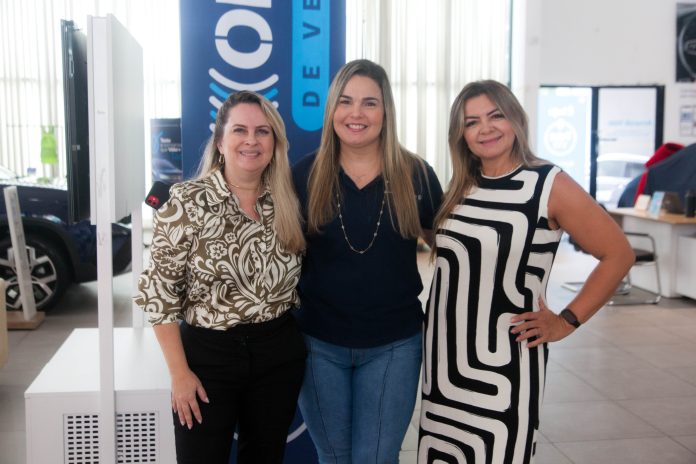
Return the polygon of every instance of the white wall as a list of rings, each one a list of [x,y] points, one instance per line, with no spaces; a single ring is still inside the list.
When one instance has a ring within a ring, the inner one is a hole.
[[[686,88],[693,88],[696,84],[675,84],[676,64],[675,48],[676,38],[676,0],[541,0],[540,67],[539,74],[540,84],[611,85],[657,84],[666,86],[665,99],[664,140],[688,144],[696,142],[696,137],[679,137],[679,118],[680,94]],[[681,0],[680,3],[688,3],[694,0]]]

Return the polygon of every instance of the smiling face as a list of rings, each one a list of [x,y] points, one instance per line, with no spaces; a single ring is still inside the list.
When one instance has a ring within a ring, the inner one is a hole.
[[[227,121],[224,127],[222,137],[217,146],[219,151],[224,155],[226,174],[230,174],[234,177],[256,177],[260,179],[264,170],[270,163],[273,157],[275,141],[273,130],[261,108],[258,104],[250,103],[239,103],[230,109]]]
[[[509,121],[487,95],[483,94],[467,100],[464,107],[464,139],[472,153],[480,159],[482,165],[505,163],[510,159],[515,139],[515,133],[513,127]]]
[[[334,130],[340,141],[342,147],[355,149],[374,148],[375,150],[379,148],[381,134],[384,117],[384,110],[382,94],[377,82],[366,76],[356,75],[349,79],[339,97],[333,117],[333,124]]]

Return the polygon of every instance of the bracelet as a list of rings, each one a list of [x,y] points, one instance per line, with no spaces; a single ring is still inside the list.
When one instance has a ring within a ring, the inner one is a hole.
[[[579,328],[581,325],[577,317],[572,311],[571,309],[567,308],[565,308],[565,309],[561,311],[560,316],[564,319],[571,325],[575,328]]]

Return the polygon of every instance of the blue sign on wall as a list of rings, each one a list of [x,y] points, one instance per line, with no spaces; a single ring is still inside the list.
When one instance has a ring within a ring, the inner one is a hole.
[[[181,30],[182,132],[184,175],[187,179],[195,172],[214,123],[217,109],[230,93],[241,90],[251,90],[261,93],[276,105],[285,123],[290,143],[290,157],[293,162],[319,146],[326,95],[331,79],[345,61],[345,0],[207,0],[180,0]]]

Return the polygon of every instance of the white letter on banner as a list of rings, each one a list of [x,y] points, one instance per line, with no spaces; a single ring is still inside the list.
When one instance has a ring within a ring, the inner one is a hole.
[[[230,65],[242,69],[254,69],[259,67],[265,63],[271,55],[272,47],[272,43],[262,43],[272,41],[272,32],[270,27],[263,17],[258,14],[248,10],[241,10],[231,10],[221,16],[216,25],[215,33],[216,37],[215,43],[219,55]],[[247,53],[237,51],[230,46],[227,36],[231,29],[239,26],[244,26],[253,28],[259,35],[262,42],[259,46],[256,51]]]

